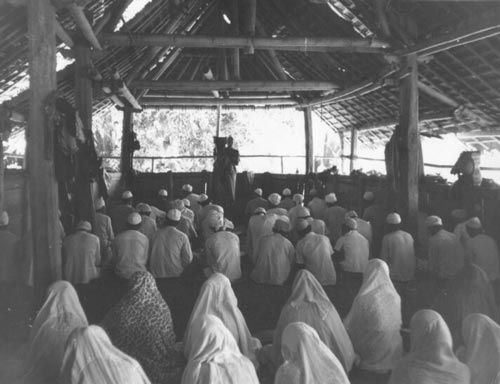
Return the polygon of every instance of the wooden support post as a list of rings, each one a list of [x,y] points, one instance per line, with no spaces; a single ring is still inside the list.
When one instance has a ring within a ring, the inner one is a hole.
[[[309,107],[304,109],[304,116],[305,138],[305,145],[306,157],[305,172],[306,174],[314,172],[314,160],[313,143],[312,112],[312,108]]]
[[[3,212],[4,202],[4,174],[5,170],[4,157],[3,140],[0,134],[0,213]]]
[[[345,148],[344,133],[343,131],[339,131],[338,134],[339,134],[340,146],[341,166],[339,173],[342,174],[345,172]]]
[[[220,132],[221,120],[221,105],[217,105],[217,113],[216,130],[216,137],[219,137]]]
[[[240,8],[239,6],[242,18],[241,19],[241,25],[244,35],[251,38],[255,36],[256,12],[257,4],[257,0],[241,0]],[[244,48],[244,53],[249,54],[254,54],[255,49],[252,44],[248,47]]]
[[[351,142],[350,163],[350,172],[351,172],[355,169],[357,156],[358,138],[358,131],[355,127],[351,127]]]
[[[412,235],[417,238],[418,223],[419,179],[419,154],[420,138],[418,126],[419,117],[418,112],[418,107],[419,103],[418,98],[419,94],[418,89],[418,66],[416,54],[409,54],[402,62],[402,76],[400,84],[400,125],[401,133],[400,156],[400,178],[399,193],[400,209]]]
[[[232,76],[233,80],[240,80],[241,76],[240,73],[240,52],[239,48],[234,48],[232,56]],[[239,0],[232,0],[232,19],[233,33],[235,37],[239,37]]]
[[[80,145],[76,160],[77,164],[76,179],[76,216],[77,220],[84,220],[88,221],[92,224],[92,228],[95,228],[95,220],[94,201],[91,189],[91,182],[89,172],[92,166],[91,155],[95,151],[92,132],[92,102],[93,98],[92,89],[92,81],[90,77],[91,59],[90,47],[81,36],[75,46],[75,106],[83,125],[86,143]]]
[[[122,184],[126,189],[130,184],[130,175],[133,168],[132,157],[133,159],[133,152],[130,145],[130,134],[133,130],[133,112],[131,108],[125,107],[123,111],[124,114],[123,119],[122,140],[121,147],[121,161],[120,168],[122,175]]]
[[[40,303],[48,285],[56,280],[61,279],[61,253],[58,226],[58,189],[55,174],[53,155],[53,133],[45,124],[46,120],[44,110],[46,98],[57,88],[56,74],[55,12],[49,0],[28,0],[27,4],[28,8],[27,13],[30,87],[29,92],[29,120],[27,130],[27,180],[32,198],[30,205],[33,232],[34,268],[34,277],[35,291],[39,294],[37,302]]]

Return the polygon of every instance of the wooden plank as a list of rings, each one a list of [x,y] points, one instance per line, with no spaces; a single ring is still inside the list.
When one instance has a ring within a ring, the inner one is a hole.
[[[46,100],[51,93],[57,89],[56,72],[55,11],[48,0],[27,0],[28,49],[30,82],[29,97],[29,121],[27,131],[27,146],[26,150],[28,183],[32,198],[30,208],[33,232],[34,266],[34,284],[41,300],[48,285],[61,278],[61,254],[58,229],[58,189],[55,174],[53,155],[53,132],[45,127],[46,120],[44,110]]]
[[[313,138],[312,113],[312,107],[304,108],[304,116],[305,138],[306,165],[306,175],[314,171],[314,161]]]
[[[357,152],[358,144],[358,130],[354,127],[351,128],[351,132],[350,149],[351,149],[350,156],[350,172],[351,172],[356,169]]]
[[[419,180],[419,174],[420,138],[418,126],[419,116],[418,106],[419,104],[417,54],[412,54],[407,56],[402,62],[402,66],[404,75],[401,79],[400,86],[400,130],[401,135],[400,154],[400,179],[399,190],[400,210],[409,229],[414,238],[417,238],[418,224]]]
[[[250,37],[187,35],[163,34],[132,34],[115,32],[117,33],[103,33],[101,40],[108,44],[118,46],[149,46],[168,47],[197,48],[239,48],[270,49],[289,51],[318,52],[347,52],[370,53],[387,53],[390,46],[387,42],[376,39],[321,37],[312,36],[308,37]]]

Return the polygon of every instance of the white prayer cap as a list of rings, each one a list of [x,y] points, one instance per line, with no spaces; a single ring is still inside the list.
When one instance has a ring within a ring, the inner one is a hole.
[[[309,221],[308,221],[304,219],[299,219],[296,224],[296,227],[297,231],[302,231],[309,227],[310,225]]]
[[[213,211],[211,211],[207,216],[206,220],[208,224],[208,226],[214,229],[214,230],[218,230],[223,227],[224,223],[224,219],[222,215],[220,213]]]
[[[262,207],[259,207],[254,210],[254,214],[264,214],[266,213],[266,209]]]
[[[330,193],[325,196],[325,202],[328,203],[333,203],[337,202],[337,198],[335,193]]]
[[[176,199],[173,204],[175,208],[176,209],[182,212],[184,210],[185,206],[183,200],[177,199]]]
[[[172,221],[180,221],[181,217],[181,212],[177,209],[170,209],[167,214],[167,218]]]
[[[135,212],[134,212],[130,214],[127,219],[128,224],[133,225],[137,225],[141,224],[142,220],[142,219],[139,213]]]
[[[168,195],[168,191],[164,189],[160,189],[158,192],[158,195],[161,197],[167,197]]]
[[[429,227],[437,226],[441,226],[443,225],[442,220],[440,217],[433,215],[432,216],[428,216],[425,221],[426,226]]]
[[[297,217],[300,218],[306,218],[311,216],[309,209],[305,207],[299,207],[301,208],[297,210]]]
[[[224,208],[222,206],[214,204],[214,205],[211,206],[211,208],[212,210],[222,214],[224,214]]]
[[[144,203],[140,203],[136,205],[136,210],[140,213],[151,213],[152,211],[150,205]]]
[[[121,196],[123,200],[124,199],[125,200],[133,198],[133,195],[131,191],[127,190],[123,192]]]
[[[231,221],[227,219],[224,219],[224,229],[234,230],[235,226],[234,228],[234,223]]]
[[[358,225],[356,220],[352,218],[346,218],[345,220],[345,224],[349,229],[353,230],[357,229]]]
[[[92,229],[91,224],[87,221],[80,221],[77,225],[75,230],[86,231],[90,232]]]
[[[279,204],[281,201],[281,197],[280,195],[276,193],[272,193],[268,198],[269,202],[274,205],[279,205]]]
[[[386,218],[386,222],[389,224],[396,225],[401,223],[401,218],[399,214],[394,212],[393,213],[389,213]]]
[[[259,196],[263,196],[262,195],[263,192],[261,188],[256,188],[254,191],[255,194]]]
[[[290,230],[290,226],[289,223],[281,219],[277,219],[274,224],[274,228],[277,230],[284,232],[288,232]]]
[[[349,211],[345,214],[345,218],[357,218],[359,217],[356,211],[352,210],[350,211]]]
[[[190,207],[191,205],[191,203],[189,199],[182,199],[182,201],[185,207]]]
[[[190,192],[188,193],[192,192],[193,188],[190,184],[185,184],[182,186],[182,190],[186,192]]]
[[[9,223],[9,216],[7,212],[8,211],[3,211],[0,215],[0,226],[7,226]]]
[[[467,213],[466,210],[462,209],[454,209],[453,211],[452,209],[451,216],[454,218],[458,220],[463,220],[467,217]]]
[[[201,202],[207,201],[208,200],[208,196],[205,194],[200,194],[199,197],[198,201]]]
[[[283,188],[282,195],[285,196],[291,196],[291,194],[292,194],[290,189],[289,188],[285,188],[284,190]]]
[[[363,196],[363,199],[367,201],[373,201],[375,196],[374,197],[374,193],[371,191],[366,191]]]
[[[477,217],[472,217],[474,218],[470,218],[466,223],[467,228],[476,229],[482,229],[482,224],[479,218]]]
[[[294,196],[293,194],[293,199],[295,202],[300,204],[301,203],[304,201],[304,196],[301,194],[295,194]]]
[[[101,209],[105,207],[105,202],[103,198],[101,197],[96,201],[95,205],[95,209],[97,210]]]

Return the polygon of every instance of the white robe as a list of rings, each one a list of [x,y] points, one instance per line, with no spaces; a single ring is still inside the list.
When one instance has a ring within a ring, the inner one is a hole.
[[[327,227],[328,235],[332,244],[335,244],[337,240],[341,237],[342,231],[342,224],[344,223],[346,211],[343,207],[336,205],[328,208],[325,214],[325,222]]]
[[[220,231],[211,235],[205,242],[205,251],[207,263],[213,272],[218,272],[223,274],[228,277],[232,282],[240,278],[242,274],[241,270],[240,255],[240,242],[238,236],[232,232]]]
[[[398,229],[397,231],[387,234],[383,237],[380,258],[385,261],[386,261],[389,267],[391,280],[399,281],[407,281],[414,280],[415,274],[416,262],[413,237],[408,233]]]
[[[64,263],[64,268],[63,272],[64,279],[74,284],[85,284],[94,279],[99,277],[101,261],[101,250],[99,238],[95,235],[83,231],[79,231],[66,237],[63,242],[62,252]]]
[[[453,277],[463,268],[464,262],[464,251],[456,235],[443,229],[442,229],[428,239],[428,247],[429,257],[428,255],[429,268],[431,272],[440,278],[447,279]]]
[[[284,362],[277,371],[274,384],[349,384],[350,382],[342,365],[338,359],[332,352],[320,339],[317,332],[313,328],[302,322],[296,322],[288,324],[283,333],[281,350]]]
[[[148,238],[149,244],[151,244],[157,230],[157,226],[156,221],[149,216],[145,215],[141,215],[142,220],[140,228],[137,230],[142,233]]]
[[[187,236],[182,232],[171,226],[159,229],[152,243],[151,252],[149,263],[149,267],[152,275],[156,278],[162,278],[177,277],[181,275],[185,267],[189,265],[192,261],[193,257],[189,240]]]
[[[338,239],[335,245],[334,250],[338,252],[343,250],[345,258],[341,263],[342,269],[347,272],[358,273],[363,273],[368,263],[370,250],[369,249],[369,241],[356,230],[351,230]]]
[[[298,264],[305,264],[306,269],[312,273],[320,283],[322,285],[335,285],[336,281],[336,273],[331,256],[333,253],[333,249],[328,238],[326,236],[320,235],[311,232],[297,242],[296,251],[296,260]]]
[[[114,347],[105,331],[99,326],[92,325],[86,328],[76,328],[69,337],[66,345],[61,375],[61,382],[67,384],[127,383],[128,384],[151,384],[142,368],[136,360],[122,352],[118,348]]]
[[[184,337],[184,352],[186,357],[189,357],[193,349],[193,343],[196,343],[197,330],[195,326],[196,320],[206,315],[213,315],[221,319],[224,324],[233,336],[242,354],[248,358],[258,367],[257,355],[257,351],[261,348],[261,344],[259,340],[252,337],[242,314],[237,305],[237,299],[233,291],[229,280],[223,275],[219,273],[215,273],[203,284],[187,325]]]
[[[363,275],[363,283],[357,295],[347,316],[344,320],[344,324],[353,344],[355,352],[359,355],[360,359],[359,365],[361,369],[382,373],[390,371],[401,357],[402,351],[402,339],[400,333],[402,323],[401,306],[401,300],[390,279],[388,266],[384,261],[377,259],[369,260],[368,265]]]
[[[314,197],[308,204],[307,206],[311,212],[311,216],[316,219],[325,220],[326,215],[326,211],[328,207],[324,199],[321,199],[317,197]]]
[[[469,239],[467,243],[467,247],[466,251],[468,259],[485,271],[490,281],[493,281],[499,278],[499,252],[495,240],[491,237],[485,234],[481,234]]]
[[[127,230],[116,237],[113,244],[113,261],[115,273],[120,276],[127,279],[130,278],[133,273],[139,271],[146,271],[146,266],[148,258],[149,242],[146,236],[138,231],[134,230]]]
[[[250,217],[247,229],[247,235],[246,239],[247,243],[247,252],[251,259],[254,265],[257,258],[257,254],[256,254],[259,242],[260,239],[264,232],[264,223],[266,219],[266,215],[255,215]]]
[[[255,369],[250,360],[240,352],[233,336],[220,319],[215,316],[209,315],[204,315],[195,319],[193,326],[193,333],[190,342],[191,348],[187,356],[188,362],[182,380],[182,384],[260,384]]]

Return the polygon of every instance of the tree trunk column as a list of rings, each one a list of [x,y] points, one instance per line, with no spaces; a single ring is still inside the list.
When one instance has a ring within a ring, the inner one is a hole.
[[[122,176],[122,180],[124,188],[128,188],[131,181],[130,176],[133,168],[132,159],[133,153],[131,149],[131,142],[130,144],[131,133],[133,130],[133,112],[131,108],[125,107],[123,111],[123,125],[122,132],[121,155],[121,160],[120,169]]]
[[[312,107],[308,107],[304,109],[305,142],[306,162],[306,168],[305,172],[306,174],[314,172],[314,160],[313,143],[312,120]]]
[[[355,169],[357,156],[358,140],[358,131],[355,127],[351,127],[351,143],[350,150],[351,148],[350,157],[350,172],[351,172]]]

